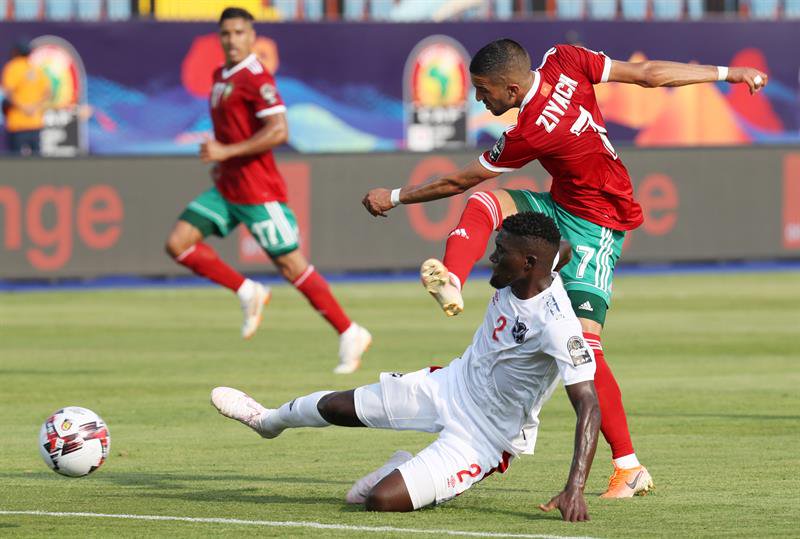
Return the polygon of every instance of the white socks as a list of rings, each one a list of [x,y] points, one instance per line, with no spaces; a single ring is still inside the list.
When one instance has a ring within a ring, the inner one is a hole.
[[[286,428],[305,427],[325,427],[331,425],[321,415],[316,407],[322,397],[333,391],[319,391],[306,396],[300,397],[282,405],[279,409],[274,412],[265,414],[260,421],[267,430],[281,430]]]
[[[254,294],[256,289],[255,282],[249,279],[245,279],[244,281],[237,290],[236,293],[240,300],[240,301],[244,303],[250,301]]]
[[[640,466],[640,464],[634,452],[628,455],[614,459],[612,460],[617,468],[627,469],[631,469]]]

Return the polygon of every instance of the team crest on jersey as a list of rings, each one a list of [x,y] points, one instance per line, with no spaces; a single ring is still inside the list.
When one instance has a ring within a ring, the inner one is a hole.
[[[505,134],[503,134],[496,142],[489,154],[489,158],[492,162],[496,162],[498,160],[504,149],[505,143]]]
[[[268,105],[273,105],[277,104],[278,100],[277,95],[277,91],[276,87],[268,83],[264,83],[259,89],[259,93],[264,100]]]
[[[521,344],[524,342],[526,333],[527,333],[528,329],[524,322],[520,321],[518,316],[512,329],[512,335],[514,339],[517,344]]]
[[[585,342],[581,337],[573,336],[568,341],[567,346],[572,362],[575,367],[591,362],[592,358],[591,354],[585,344]]]
[[[226,99],[230,96],[233,91],[234,87],[234,83],[228,83],[218,82],[213,85],[211,93],[211,103],[212,107],[217,107],[222,100]]]

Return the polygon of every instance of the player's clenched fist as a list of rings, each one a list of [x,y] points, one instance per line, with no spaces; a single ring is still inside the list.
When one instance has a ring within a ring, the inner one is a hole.
[[[590,520],[586,503],[581,490],[567,488],[556,496],[551,499],[547,504],[540,504],[539,507],[543,512],[548,512],[556,508],[560,510],[563,520],[571,522],[587,521]]]
[[[369,213],[375,216],[386,216],[386,212],[393,208],[394,206],[391,201],[391,191],[384,188],[377,188],[369,191],[362,200],[362,203]]]
[[[200,157],[203,162],[219,162],[224,161],[228,158],[227,147],[223,144],[214,139],[208,139],[200,144]]]
[[[751,94],[753,94],[768,84],[768,75],[760,70],[748,67],[731,67],[728,73],[726,80],[731,83],[746,83],[748,86]]]

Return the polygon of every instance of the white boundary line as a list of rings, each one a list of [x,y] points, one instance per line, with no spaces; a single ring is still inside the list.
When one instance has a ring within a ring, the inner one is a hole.
[[[585,536],[562,536],[543,534],[509,534],[489,532],[477,532],[441,529],[426,529],[400,528],[388,526],[375,527],[367,526],[356,526],[336,524],[326,524],[317,522],[248,520],[225,518],[205,518],[155,515],[114,514],[79,512],[18,511],[12,511],[0,510],[0,515],[14,515],[60,517],[81,517],[154,521],[173,521],[195,523],[231,524],[239,525],[337,530],[355,531],[381,533],[399,533],[478,537],[534,539],[593,539]]]

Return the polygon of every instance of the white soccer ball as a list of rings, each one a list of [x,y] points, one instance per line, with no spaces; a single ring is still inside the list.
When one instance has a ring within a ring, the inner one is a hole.
[[[100,467],[108,456],[110,445],[110,434],[104,421],[95,413],[88,409],[80,407],[66,407],[53,413],[42,425],[39,436],[39,447],[42,458],[49,467],[58,473],[66,476],[75,477],[85,476]]]

